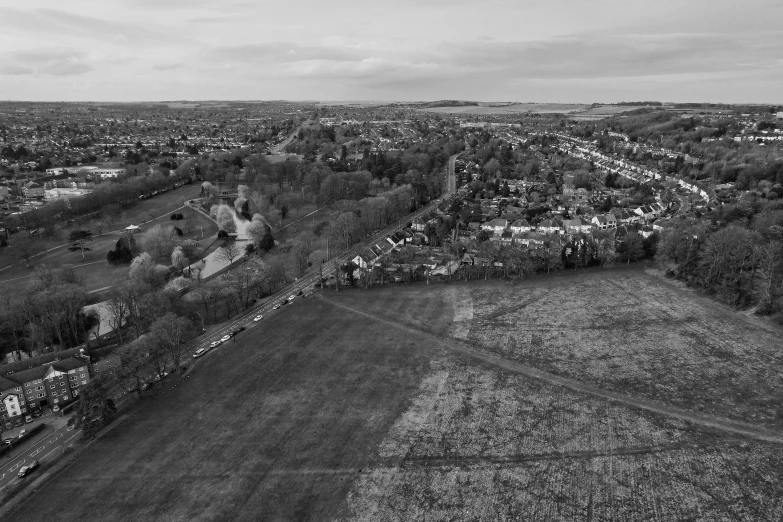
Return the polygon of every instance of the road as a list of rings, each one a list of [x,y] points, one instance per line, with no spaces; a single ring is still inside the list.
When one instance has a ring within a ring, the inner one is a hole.
[[[31,473],[30,478],[18,479],[17,476],[19,468],[35,460],[42,463],[48,460],[56,458],[62,455],[67,447],[73,444],[81,434],[81,430],[77,430],[69,426],[63,426],[28,447],[21,453],[0,467],[0,489],[15,481],[24,480],[35,480],[37,471]],[[18,449],[11,451],[18,452]]]
[[[260,303],[243,312],[220,329],[198,339],[193,347],[193,351],[199,348],[207,348],[213,342],[218,340],[232,331],[243,326],[250,330],[258,324],[253,318],[258,315],[264,315],[264,320],[275,311],[272,309],[284,299],[319,283],[321,274],[316,268],[296,281],[281,288],[274,294],[266,298]],[[346,263],[365,248],[384,239],[418,217],[428,213],[435,209],[440,202],[452,194],[456,188],[455,169],[455,162],[458,155],[453,155],[448,160],[447,191],[439,197],[415,212],[404,217],[393,224],[377,232],[366,240],[333,259],[323,265],[323,277],[326,278],[334,272],[335,261],[339,266]],[[296,297],[293,302],[284,306],[291,306],[301,297]],[[209,356],[213,349],[204,356]]]
[[[270,153],[275,154],[280,154],[284,153],[285,147],[289,145],[298,134],[299,131],[305,123],[302,123],[284,140],[270,149]]]

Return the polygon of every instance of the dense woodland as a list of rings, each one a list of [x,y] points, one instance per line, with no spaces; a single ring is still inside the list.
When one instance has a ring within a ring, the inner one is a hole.
[[[748,194],[733,204],[724,205],[699,219],[687,219],[677,222],[674,229],[664,234],[659,245],[657,257],[669,275],[676,277],[701,288],[730,304],[741,307],[754,306],[760,314],[776,314],[783,319],[783,200],[769,201]]]

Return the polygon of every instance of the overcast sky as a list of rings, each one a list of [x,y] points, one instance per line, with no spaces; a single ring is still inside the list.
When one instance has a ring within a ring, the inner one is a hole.
[[[85,0],[51,1],[0,2],[0,98],[16,100],[193,100],[222,99],[417,100],[462,99],[487,101],[581,102],[638,100],[783,103],[783,0],[397,0],[380,2],[373,0],[218,1],[212,0]]]

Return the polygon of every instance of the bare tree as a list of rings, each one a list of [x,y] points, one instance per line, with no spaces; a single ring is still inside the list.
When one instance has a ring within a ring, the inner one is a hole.
[[[226,240],[220,248],[215,255],[216,259],[223,261],[227,261],[231,265],[233,264],[234,260],[240,256],[242,252],[242,248],[235,241],[231,240]]]
[[[107,228],[107,223],[101,220],[97,220],[93,225],[93,226],[98,233],[99,236],[102,236],[102,233],[103,229]]]
[[[108,300],[104,303],[110,315],[110,324],[116,334],[119,345],[123,344],[121,328],[129,314],[129,310],[128,301],[121,288],[115,287],[110,292]]]
[[[42,246],[34,240],[26,237],[21,237],[11,244],[11,251],[14,256],[21,261],[25,261],[26,267],[30,268],[30,260],[36,255],[42,251]]]
[[[193,337],[193,325],[187,318],[179,317],[172,313],[168,313],[153,323],[150,329],[150,334],[155,342],[165,349],[174,364],[175,370],[179,370],[181,361],[188,341]]]

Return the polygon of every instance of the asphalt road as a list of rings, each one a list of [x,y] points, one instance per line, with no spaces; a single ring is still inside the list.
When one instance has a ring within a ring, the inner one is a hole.
[[[265,320],[276,312],[273,308],[291,295],[297,296],[291,301],[280,309],[294,305],[303,297],[295,295],[309,287],[315,287],[320,281],[320,274],[318,269],[314,269],[310,273],[283,287],[274,294],[266,298],[260,303],[243,312],[220,329],[205,336],[200,337],[193,346],[189,356],[199,348],[208,348],[211,343],[220,339],[234,330],[243,326],[248,330],[259,324],[253,320],[258,315],[263,315]],[[335,259],[341,266],[368,246],[383,240],[388,236],[402,228],[404,224],[435,209],[440,202],[454,191],[456,186],[455,170],[455,162],[458,155],[452,155],[448,162],[447,189],[445,193],[417,211],[404,217],[393,224],[377,232],[361,243],[323,265],[323,277],[328,278],[334,271]],[[203,357],[209,356],[211,352],[220,348],[221,345],[207,352]]]
[[[75,442],[81,434],[81,430],[76,430],[72,427],[62,426],[33,444],[26,443],[23,451],[4,465],[0,466],[0,489],[15,481],[26,480],[35,480],[37,471],[33,471],[29,476],[22,479],[17,478],[19,468],[37,459],[40,463],[61,456],[67,447]]]

